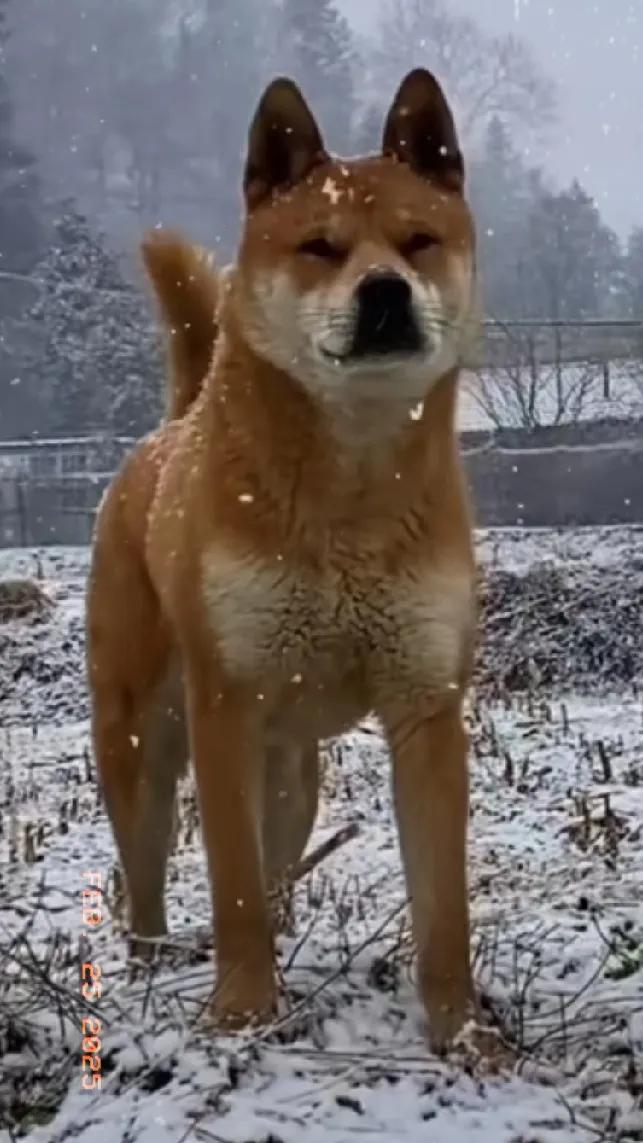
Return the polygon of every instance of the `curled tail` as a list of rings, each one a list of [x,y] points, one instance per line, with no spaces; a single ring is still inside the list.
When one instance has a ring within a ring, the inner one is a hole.
[[[169,419],[178,419],[185,414],[196,398],[209,368],[218,331],[217,314],[219,295],[219,278],[213,264],[213,256],[209,251],[194,245],[175,232],[155,230],[147,233],[141,247],[143,260],[159,301],[163,321],[167,328],[168,338],[169,373],[166,414]]]

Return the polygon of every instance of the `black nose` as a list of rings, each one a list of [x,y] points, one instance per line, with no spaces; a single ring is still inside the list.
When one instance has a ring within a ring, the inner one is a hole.
[[[411,289],[407,280],[400,275],[393,272],[380,272],[372,272],[363,278],[358,288],[358,295],[360,304],[374,312],[380,311],[383,315],[406,308],[411,303]]]
[[[411,287],[406,279],[397,273],[389,271],[371,272],[363,278],[357,290],[358,313],[353,353],[360,355],[412,352],[421,349],[422,338],[413,312]]]

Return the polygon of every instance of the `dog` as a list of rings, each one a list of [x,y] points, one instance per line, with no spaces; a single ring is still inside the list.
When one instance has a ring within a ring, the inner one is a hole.
[[[150,235],[142,249],[170,334],[170,394],[167,419],[124,462],[98,511],[88,591],[88,666],[96,763],[126,880],[133,933],[146,940],[165,933],[164,886],[177,777],[192,758],[212,888],[217,975],[210,1008],[218,1026],[232,1029],[273,1019],[277,998],[269,891],[301,857],[313,826],[318,802],[320,740],[343,734],[371,711],[379,718],[392,756],[394,799],[417,954],[417,978],[433,1048],[444,1051],[476,1010],[470,963],[466,847],[468,812],[467,744],[461,709],[471,670],[476,624],[472,531],[454,424],[458,371],[475,312],[475,228],[464,194],[464,166],[451,110],[436,78],[419,68],[404,79],[387,114],[380,154],[348,161],[329,157],[312,113],[295,83],[279,77],[266,88],[250,126],[244,181],[246,215],[237,260],[224,278],[177,236]]]

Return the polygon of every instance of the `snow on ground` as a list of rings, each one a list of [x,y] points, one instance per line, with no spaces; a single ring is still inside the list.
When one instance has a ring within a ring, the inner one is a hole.
[[[53,621],[0,627],[0,661],[10,665],[0,684],[0,1141],[26,1134],[35,1143],[77,1139],[85,1143],[343,1143],[405,1140],[413,1143],[564,1143],[577,1140],[643,1140],[643,715],[637,659],[627,679],[599,665],[594,684],[580,688],[571,664],[548,686],[498,691],[490,685],[495,655],[499,678],[521,650],[515,634],[533,597],[549,608],[544,596],[518,595],[513,621],[489,605],[490,651],[469,707],[472,747],[471,893],[476,978],[491,1017],[512,1049],[499,1072],[468,1050],[440,1062],[429,1054],[412,983],[412,959],[385,754],[374,723],[328,747],[317,841],[346,824],[357,823],[360,833],[297,888],[297,935],[279,940],[284,992],[283,1012],[273,1029],[229,1039],[209,1033],[201,1017],[211,984],[208,885],[191,781],[181,789],[179,835],[167,887],[171,936],[152,974],[128,980],[122,922],[113,876],[114,848],[92,776],[82,664],[82,611],[87,552],[50,549],[40,555],[41,574],[58,607]],[[643,535],[637,528],[566,532],[485,532],[478,539],[487,579],[508,574],[517,593],[544,558],[574,586],[605,573],[614,608],[613,577],[621,570],[623,595],[640,588]],[[81,1021],[91,1016],[102,1021],[100,1091],[82,1090]],[[90,873],[100,873],[106,888],[99,925],[84,924],[81,901]],[[81,997],[79,965],[86,960],[101,968],[104,995],[92,1005]],[[32,552],[0,552],[0,576],[34,571]],[[610,610],[604,617],[617,651],[625,632]]]

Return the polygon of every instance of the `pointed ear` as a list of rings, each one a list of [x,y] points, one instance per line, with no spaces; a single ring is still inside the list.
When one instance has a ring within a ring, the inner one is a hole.
[[[410,165],[418,174],[435,179],[451,190],[462,192],[464,185],[464,166],[452,113],[441,87],[430,71],[419,68],[410,72],[403,81],[394,100],[385,124],[382,149],[385,156],[392,156]]]
[[[261,99],[250,127],[247,157],[244,178],[244,189],[248,206],[253,207],[276,190],[289,188],[306,176],[313,167],[325,160],[327,156],[318,126],[297,85],[287,78],[277,78],[266,89]]]

